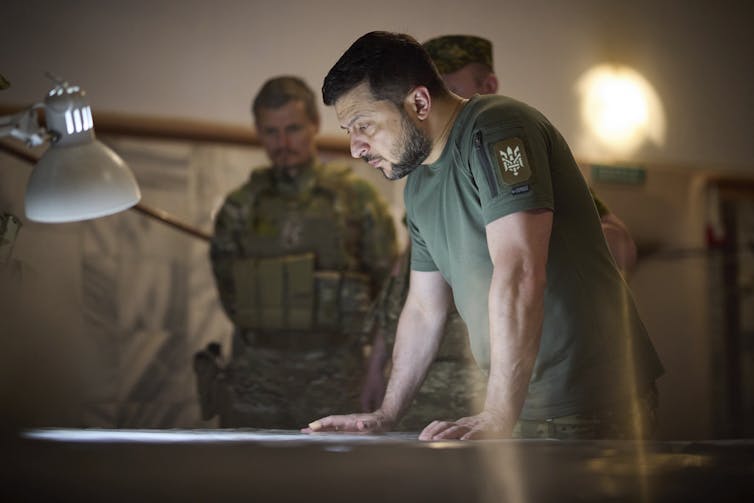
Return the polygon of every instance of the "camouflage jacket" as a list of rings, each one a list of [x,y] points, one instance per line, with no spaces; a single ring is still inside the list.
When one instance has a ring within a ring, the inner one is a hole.
[[[394,224],[386,206],[373,187],[367,182],[354,176],[348,167],[316,163],[293,179],[269,167],[252,171],[249,181],[228,195],[216,218],[214,233],[210,247],[210,256],[222,306],[234,324],[238,321],[238,300],[234,268],[244,260],[307,255],[313,257],[313,271],[333,271],[339,273],[360,273],[367,276],[371,287],[370,296],[383,281],[395,256],[396,244]]]

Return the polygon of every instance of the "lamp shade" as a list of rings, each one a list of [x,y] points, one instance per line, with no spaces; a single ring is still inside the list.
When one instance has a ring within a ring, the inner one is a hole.
[[[129,208],[140,200],[140,191],[133,175],[123,160],[95,137],[91,110],[83,90],[66,82],[60,83],[48,93],[44,104],[47,126],[51,139],[51,145],[36,165],[29,180],[25,197],[26,215],[30,220],[51,223],[70,222],[106,216]]]
[[[115,152],[97,140],[82,143],[65,145],[54,144],[46,151],[33,170],[27,186],[25,201],[27,218],[39,222],[55,223],[77,221],[109,215],[129,208],[140,200],[140,191],[133,175],[124,162]]]

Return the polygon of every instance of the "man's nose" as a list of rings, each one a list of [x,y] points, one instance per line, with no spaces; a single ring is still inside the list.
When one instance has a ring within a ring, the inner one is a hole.
[[[354,136],[352,136],[350,140],[351,155],[355,158],[360,158],[368,153],[368,144],[365,142]]]
[[[277,141],[280,148],[288,148],[290,145],[290,138],[288,134],[284,132],[283,132],[278,135]]]

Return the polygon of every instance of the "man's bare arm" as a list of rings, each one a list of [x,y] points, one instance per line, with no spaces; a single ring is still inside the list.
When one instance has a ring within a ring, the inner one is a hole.
[[[408,296],[399,319],[393,353],[392,368],[384,399],[379,409],[371,413],[330,416],[316,420],[302,431],[308,432],[325,431],[346,431],[375,432],[388,430],[398,421],[410,403],[423,380],[438,350],[450,299],[450,289],[440,272],[422,272],[412,271]]]
[[[450,300],[450,288],[439,272],[425,272],[411,271],[409,292],[398,323],[392,359],[392,368],[385,395],[380,411],[397,421],[403,414],[421,385],[438,350]]]
[[[490,335],[490,373],[485,410],[497,419],[501,435],[509,436],[517,420],[526,397],[534,363],[538,354],[544,315],[544,297],[546,282],[546,269],[549,241],[552,225],[552,212],[547,209],[513,214],[490,223],[487,227],[488,244],[494,268],[489,295]]]
[[[552,224],[552,213],[547,209],[510,214],[487,225],[488,248],[494,267],[488,298],[490,333],[490,369],[485,406],[480,414],[449,422],[435,422],[424,429],[419,438],[425,440],[453,438],[468,439],[488,437],[509,437],[525,400],[534,363],[538,353],[544,314],[544,301],[547,255]]]

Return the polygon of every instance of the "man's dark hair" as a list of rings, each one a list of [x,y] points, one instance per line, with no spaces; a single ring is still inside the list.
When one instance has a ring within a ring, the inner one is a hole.
[[[424,48],[412,37],[406,34],[375,31],[364,35],[354,42],[330,70],[324,80],[322,90],[323,100],[326,106],[332,105],[341,97],[363,82],[367,82],[375,99],[380,100],[388,100],[400,107],[403,101],[412,88],[420,85],[427,87],[432,96],[441,96],[448,92],[446,87],[430,57]]]
[[[259,112],[261,108],[269,108],[276,109],[281,107],[292,101],[301,100],[304,104],[306,113],[310,120],[315,123],[319,124],[319,114],[312,89],[300,78],[293,76],[280,76],[266,81],[254,99],[252,106],[252,112],[256,121],[259,117]]]

